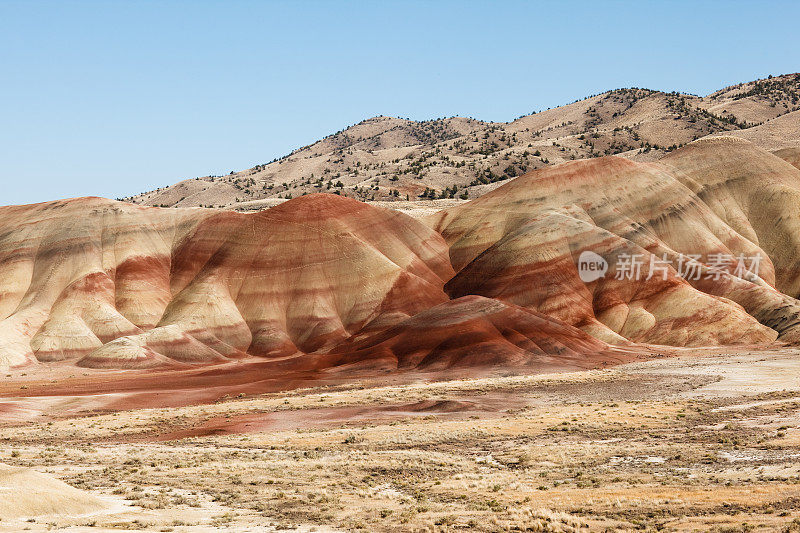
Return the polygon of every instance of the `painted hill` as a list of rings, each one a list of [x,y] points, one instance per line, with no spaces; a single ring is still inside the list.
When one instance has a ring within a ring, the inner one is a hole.
[[[371,118],[297,150],[278,160],[225,176],[210,176],[182,181],[174,185],[126,199],[137,204],[170,207],[225,207],[243,211],[267,208],[285,199],[318,192],[335,193],[367,201],[397,201],[439,198],[476,198],[497,187],[503,181],[536,169],[573,160],[615,155],[638,161],[652,161],[689,142],[709,135],[735,135],[749,140],[762,148],[773,150],[800,145],[800,74],[790,74],[728,87],[704,97],[634,88],[612,90],[571,104],[525,116],[508,123],[482,121],[458,117],[419,122],[383,116]]]
[[[775,155],[785,160],[794,166],[800,169],[800,147],[795,147],[785,148],[773,152]],[[800,146],[800,143],[797,144]]]
[[[657,163],[637,163],[617,156],[572,162],[533,172],[469,203],[431,216],[430,222],[446,239],[456,274],[444,287],[450,297],[478,294],[538,310],[609,342],[630,341],[675,345],[725,344],[740,341],[765,342],[771,337],[764,324],[788,340],[798,338],[798,253],[796,200],[800,185],[800,172],[785,161],[734,137],[693,142]],[[611,276],[584,284],[576,267],[578,256],[587,249],[609,260],[609,272],[619,272],[623,261],[639,255],[642,276],[619,279]],[[730,275],[735,269],[732,257],[763,257],[756,277]],[[676,267],[693,256],[700,276],[680,276]],[[728,265],[718,265],[724,272],[712,273],[709,259],[720,255],[731,258]],[[654,271],[668,261],[668,269]]]
[[[94,198],[0,208],[0,366],[51,364],[104,368],[180,367],[254,358],[278,363],[272,369],[366,368],[375,370],[523,365],[529,368],[590,368],[627,359],[626,351],[647,344],[689,346],[797,342],[800,338],[800,215],[800,170],[785,160],[742,139],[727,137],[695,141],[656,162],[639,162],[617,156],[572,161],[530,172],[476,198],[417,220],[398,211],[333,194],[306,195],[253,214],[214,209],[164,209]],[[607,261],[607,275],[589,281],[581,277],[578,262],[586,251]],[[623,269],[638,259],[638,272]]]
[[[317,195],[302,198],[256,215],[198,209],[178,210],[151,208],[92,198],[0,209],[0,285],[3,320],[0,324],[0,357],[10,364],[75,359],[88,366],[148,366],[168,361],[211,362],[253,354],[273,357],[328,348],[353,333],[404,319],[448,299],[441,288],[452,272],[441,236],[406,215],[333,195]]]

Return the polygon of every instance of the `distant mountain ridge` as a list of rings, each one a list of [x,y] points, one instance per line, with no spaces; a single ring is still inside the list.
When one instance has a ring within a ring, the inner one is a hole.
[[[455,117],[421,122],[383,116],[371,118],[301,148],[278,160],[225,176],[210,176],[193,179],[124,199],[137,204],[167,207],[220,207],[241,210],[259,210],[285,199],[316,192],[334,193],[367,201],[425,200],[437,198],[474,199],[497,187],[501,182],[538,168],[571,160],[616,155],[639,161],[652,161],[691,141],[710,136],[733,134],[771,151],[800,145],[800,74],[794,73],[730,86],[703,97],[635,88],[613,90],[559,107],[521,117],[509,123],[485,122],[469,118]]]

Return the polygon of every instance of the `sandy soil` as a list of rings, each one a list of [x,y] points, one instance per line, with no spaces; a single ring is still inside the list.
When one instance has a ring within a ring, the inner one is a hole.
[[[45,377],[30,370],[11,373],[0,392],[0,463],[30,468],[62,481],[105,503],[103,511],[4,517],[0,530],[120,531],[265,531],[295,528],[301,531],[562,531],[592,530],[743,531],[800,531],[800,379],[800,349],[774,349],[682,350],[679,356],[637,362],[604,370],[528,376],[492,374],[480,377],[430,381],[435,376],[409,375],[393,382],[365,377],[349,384],[332,381],[286,392],[245,392],[211,399],[170,391],[174,407],[116,409],[106,393],[64,394],[87,376],[55,377],[51,397],[43,393]],[[106,373],[108,387],[119,385],[125,373]]]

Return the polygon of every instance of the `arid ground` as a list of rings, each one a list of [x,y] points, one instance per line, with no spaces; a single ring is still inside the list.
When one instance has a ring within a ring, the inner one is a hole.
[[[268,394],[230,393],[206,404],[113,411],[109,395],[77,397],[13,397],[42,386],[42,378],[18,369],[9,373],[3,383],[0,463],[47,473],[103,503],[101,510],[86,514],[28,516],[12,508],[0,522],[0,531],[34,530],[105,531],[141,529],[155,531],[264,530],[335,531],[567,531],[584,530],[747,531],[800,530],[800,379],[800,350],[793,348],[677,350],[678,357],[658,357],[602,370],[527,376],[501,375],[431,382],[424,373],[393,376],[390,386],[373,379]],[[92,375],[114,375],[119,371],[91,371]]]

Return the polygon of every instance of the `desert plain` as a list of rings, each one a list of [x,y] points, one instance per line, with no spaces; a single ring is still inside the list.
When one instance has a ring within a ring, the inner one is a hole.
[[[13,373],[2,385],[1,462],[13,468],[35,469],[78,489],[97,507],[86,509],[86,498],[74,499],[64,486],[21,479],[18,487],[0,469],[0,487],[16,504],[0,503],[0,531],[131,531],[570,531],[621,530],[706,531],[794,531],[800,528],[800,427],[800,355],[795,348],[778,347],[666,352],[607,369],[536,375],[490,372],[483,376],[433,379],[413,373],[377,381],[373,378],[301,388],[288,392],[254,394],[232,386],[212,403],[164,408],[104,409],[113,393],[78,398],[46,395],[52,380],[35,373]],[[93,376],[113,380],[116,370]],[[60,515],[40,514],[49,507]]]

